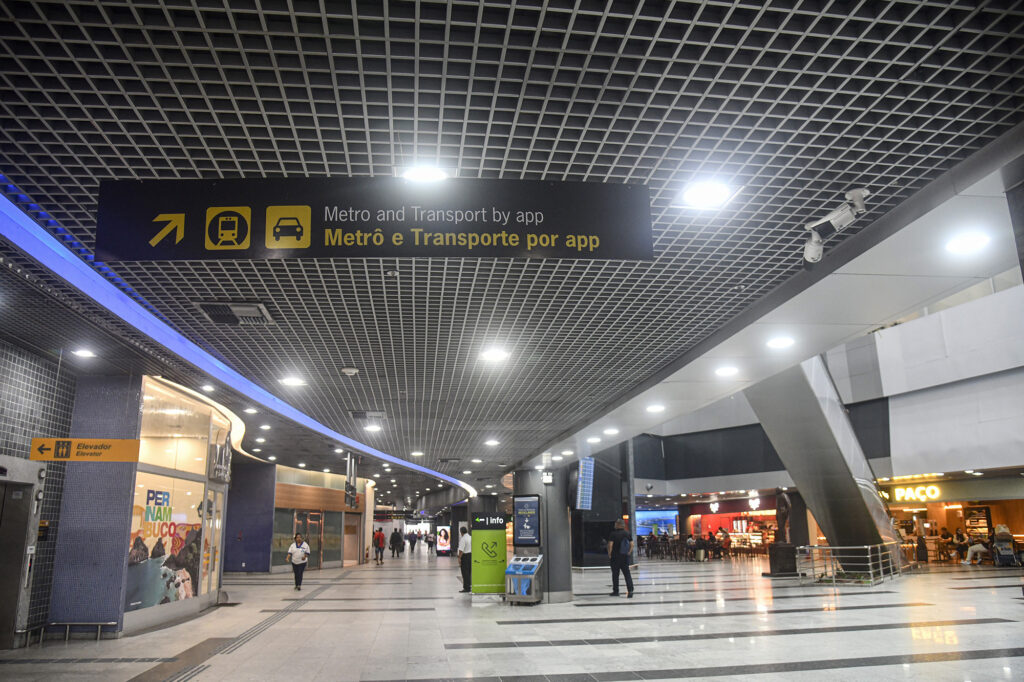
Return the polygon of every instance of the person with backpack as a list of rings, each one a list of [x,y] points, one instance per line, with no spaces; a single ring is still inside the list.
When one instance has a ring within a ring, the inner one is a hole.
[[[607,544],[612,574],[613,590],[609,596],[619,596],[619,576],[620,570],[624,575],[627,592],[627,598],[632,598],[634,594],[634,587],[629,568],[630,560],[634,544],[632,537],[625,529],[625,523],[623,519],[618,519],[610,536]]]
[[[373,535],[373,543],[375,562],[378,565],[382,565],[386,540],[381,526]]]

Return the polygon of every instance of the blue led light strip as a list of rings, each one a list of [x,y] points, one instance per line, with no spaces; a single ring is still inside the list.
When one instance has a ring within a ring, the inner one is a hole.
[[[0,234],[52,273],[155,342],[204,373],[247,396],[271,411],[343,445],[375,458],[442,480],[466,490],[470,496],[477,496],[475,488],[467,483],[433,470],[390,455],[338,433],[313,419],[254,383],[206,352],[162,321],[112,284],[78,256],[49,234],[5,196],[0,195]]]

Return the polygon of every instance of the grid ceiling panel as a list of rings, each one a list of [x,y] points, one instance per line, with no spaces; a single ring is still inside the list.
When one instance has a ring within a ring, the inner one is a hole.
[[[393,2],[349,4],[312,2],[125,2],[6,2],[0,9],[0,172],[87,248],[93,244],[97,187],[101,179],[388,175],[415,161],[435,162],[466,177],[646,184],[651,189],[656,258],[653,262],[451,259],[256,261],[111,264],[115,271],[184,333],[268,387],[286,373],[302,373],[312,385],[280,394],[324,423],[402,457],[415,448],[427,452],[422,463],[457,476],[471,457],[486,459],[477,469],[496,477],[498,461],[516,461],[649,377],[799,271],[804,223],[834,208],[847,188],[870,188],[869,214],[833,241],[849,238],[934,178],[1020,121],[1024,98],[1024,10],[1020,2],[613,2],[550,0],[515,2]],[[260,328],[212,326],[193,305],[195,301],[260,300],[277,324]],[[672,205],[687,181],[718,177],[743,188],[725,210],[703,214]],[[383,409],[389,414],[384,432],[370,437],[348,413],[354,409]],[[501,369],[482,365],[476,355],[490,343],[504,344],[514,355]],[[340,374],[345,365],[361,369],[355,378]],[[497,449],[480,445],[489,436],[503,442]]]

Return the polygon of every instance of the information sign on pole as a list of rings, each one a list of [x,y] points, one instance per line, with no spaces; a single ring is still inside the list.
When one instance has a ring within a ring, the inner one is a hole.
[[[489,257],[648,260],[654,258],[648,187],[638,185],[483,179],[456,179],[424,184],[397,178],[303,178],[147,181],[119,180],[100,183],[96,243],[97,261],[232,259],[408,257]]]

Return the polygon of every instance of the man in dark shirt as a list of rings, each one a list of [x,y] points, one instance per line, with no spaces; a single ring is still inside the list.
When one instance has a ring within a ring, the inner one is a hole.
[[[608,540],[608,550],[612,572],[613,590],[609,596],[619,596],[619,571],[624,574],[627,591],[627,598],[633,598],[634,588],[630,572],[629,565],[634,543],[632,537],[625,529],[625,522],[620,519],[615,522],[614,529]]]

